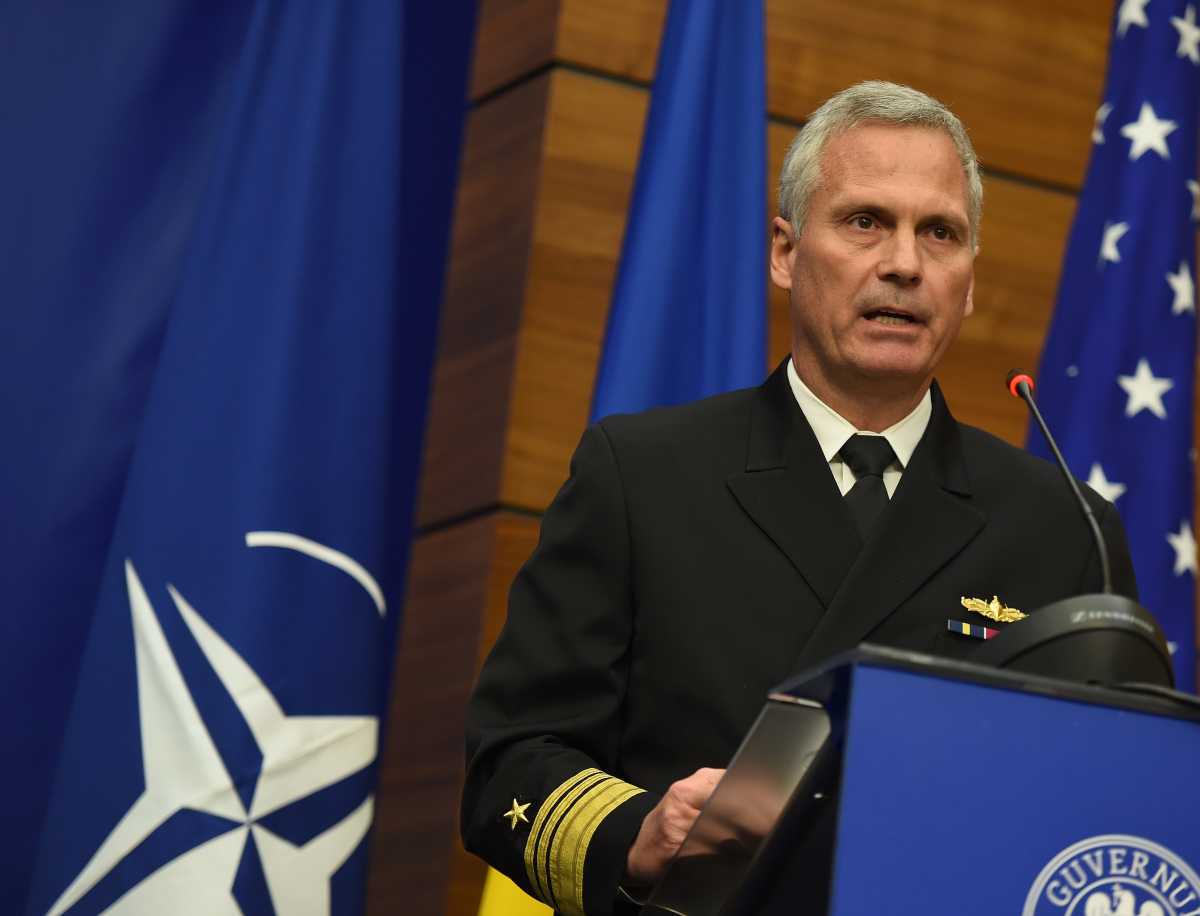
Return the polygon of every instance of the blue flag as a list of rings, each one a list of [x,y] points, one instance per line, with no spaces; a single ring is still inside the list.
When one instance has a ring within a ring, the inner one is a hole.
[[[661,44],[636,181],[591,409],[593,417],[685,402],[730,389],[759,384],[766,368],[765,74],[762,0],[732,3],[715,0],[672,0]]]
[[[1116,5],[1105,94],[1094,118],[1092,154],[1067,251],[1055,313],[1041,360],[1038,401],[1074,472],[1117,507],[1127,528],[1142,603],[1158,617],[1171,643],[1178,685],[1191,691],[1195,685],[1195,583],[1197,564],[1193,522],[1193,397],[1196,338],[1195,251],[1200,192],[1197,182],[1197,133],[1200,110],[1200,25],[1194,0],[1127,0]],[[1030,426],[1030,448],[1049,456],[1039,431]]]
[[[3,88],[11,135],[0,155],[0,198],[6,205],[0,374],[4,426],[3,683],[11,737],[0,765],[6,792],[0,908],[5,913],[335,914],[361,912],[381,726],[399,617],[473,22],[469,4],[434,13],[430,4],[374,0],[268,0],[214,5],[203,0],[157,0],[96,7],[52,0],[4,12]]]

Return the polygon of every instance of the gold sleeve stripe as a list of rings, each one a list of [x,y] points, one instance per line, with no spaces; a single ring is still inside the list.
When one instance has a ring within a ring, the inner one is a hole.
[[[640,794],[643,790],[614,779],[594,796],[594,801],[589,799],[587,811],[580,811],[578,817],[573,817],[562,835],[562,848],[557,858],[557,871],[553,876],[560,901],[565,895],[569,902],[562,911],[569,916],[583,916],[584,886],[584,873],[587,851],[594,834],[605,818],[628,799]]]
[[[550,793],[539,807],[530,829],[524,852],[524,859],[527,875],[531,885],[538,897],[551,904],[549,882],[542,879],[542,874],[535,866],[535,854],[549,827],[556,823],[560,813],[559,806],[565,796],[575,788],[588,781],[605,777],[601,770],[589,767],[566,780]]]
[[[603,820],[625,801],[644,791],[592,767],[575,775],[555,789],[540,808],[531,828],[524,855],[527,873],[531,885],[542,899],[565,916],[583,916],[583,882],[587,851],[593,836]]]
[[[554,811],[550,813],[536,846],[533,856],[534,868],[546,892],[545,901],[557,910],[559,906],[557,898],[559,891],[550,880],[551,874],[549,863],[550,854],[555,847],[557,833],[560,829],[564,819],[577,803],[594,789],[611,778],[599,770],[591,769],[585,777],[574,780],[570,788],[560,799]]]

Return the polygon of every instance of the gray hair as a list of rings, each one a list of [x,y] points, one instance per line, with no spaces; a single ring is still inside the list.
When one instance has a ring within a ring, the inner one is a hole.
[[[968,215],[971,243],[978,244],[983,192],[980,166],[963,124],[945,105],[928,95],[910,87],[883,81],[866,81],[850,87],[834,95],[821,105],[797,134],[785,157],[781,171],[778,200],[779,214],[792,225],[793,230],[798,237],[805,222],[810,198],[821,176],[821,156],[828,142],[836,136],[856,126],[868,122],[933,128],[945,132],[954,143],[966,179]]]

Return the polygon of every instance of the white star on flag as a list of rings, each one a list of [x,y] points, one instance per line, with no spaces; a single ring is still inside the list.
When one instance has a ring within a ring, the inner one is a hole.
[[[1130,161],[1135,161],[1151,149],[1165,159],[1169,159],[1169,149],[1165,138],[1179,126],[1175,122],[1157,117],[1152,106],[1147,102],[1143,102],[1139,114],[1138,120],[1125,125],[1121,129],[1121,134],[1132,141],[1129,155]]]
[[[1194,282],[1186,262],[1181,262],[1177,273],[1167,273],[1166,278],[1174,293],[1174,300],[1172,306],[1172,314],[1177,315],[1186,312],[1195,313],[1194,291]]]
[[[1117,263],[1121,261],[1118,243],[1129,230],[1129,225],[1123,222],[1105,224],[1099,258],[1104,261]]]
[[[1105,141],[1103,130],[1104,124],[1114,108],[1110,103],[1105,102],[1100,105],[1095,114],[1092,135],[1093,142],[1097,144],[1103,144]]]
[[[1187,182],[1187,187],[1192,197],[1192,211],[1191,216],[1193,220],[1200,221],[1200,183],[1190,178]]]
[[[1157,418],[1164,419],[1168,416],[1161,397],[1175,385],[1170,378],[1158,378],[1153,375],[1147,359],[1139,359],[1134,376],[1118,376],[1118,383],[1129,396],[1125,410],[1126,417],[1134,416],[1144,409],[1149,409]]]
[[[1126,486],[1121,483],[1108,480],[1102,466],[1098,463],[1093,463],[1086,483],[1102,497],[1111,503],[1115,503],[1118,498],[1126,491]]]
[[[1178,533],[1168,533],[1166,537],[1170,545],[1175,550],[1174,575],[1178,576],[1189,570],[1195,577],[1197,570],[1197,546],[1190,523],[1184,520]]]
[[[1186,57],[1194,63],[1200,65],[1200,27],[1196,23],[1196,12],[1194,6],[1189,4],[1186,9],[1184,18],[1172,16],[1170,22],[1179,34],[1177,50],[1177,57]]]
[[[106,911],[114,916],[168,912],[182,916],[233,916],[241,912],[232,891],[248,837],[252,834],[276,912],[327,916],[331,911],[330,880],[370,829],[374,797],[369,795],[357,808],[301,847],[275,836],[259,819],[369,766],[377,754],[378,724],[373,716],[288,715],[252,668],[171,585],[167,590],[199,647],[244,718],[263,756],[250,807],[246,808],[202,718],[132,562],[126,561],[125,570],[133,627],[145,789],[53,905],[49,916],[64,914],[179,810],[192,809],[222,817],[229,823],[227,832],[179,854],[139,881]]]
[[[1144,28],[1148,26],[1148,21],[1146,16],[1145,8],[1151,0],[1123,0],[1118,13],[1118,23],[1117,30],[1120,37],[1124,37],[1129,26],[1136,25]]]

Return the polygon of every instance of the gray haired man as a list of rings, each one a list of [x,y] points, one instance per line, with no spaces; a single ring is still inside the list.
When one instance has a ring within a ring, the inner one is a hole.
[[[544,517],[538,547],[512,586],[508,621],[481,675],[469,712],[467,777],[462,818],[465,845],[562,913],[611,913],[662,876],[773,685],[864,640],[965,659],[973,647],[945,631],[962,595],[999,595],[1009,605],[1031,609],[1099,587],[1099,562],[1054,467],[952,417],[933,374],[971,310],[982,201],[979,167],[963,125],[943,104],[909,87],[871,81],[846,89],[823,104],[801,130],[785,160],[770,253],[771,280],[790,294],[791,356],[759,387],[673,408],[605,419],[584,433],[565,484]],[[1110,504],[1087,491],[1112,552],[1115,590],[1136,597],[1133,573],[1118,517]]]

